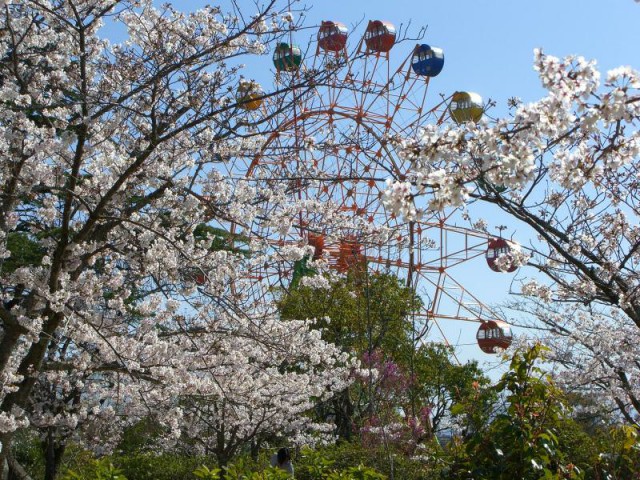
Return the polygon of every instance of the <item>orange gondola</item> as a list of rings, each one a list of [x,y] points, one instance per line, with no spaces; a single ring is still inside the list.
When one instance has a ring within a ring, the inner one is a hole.
[[[352,236],[348,236],[340,240],[337,250],[334,248],[330,250],[330,266],[342,274],[364,266],[365,264],[365,257],[363,253],[363,247],[356,237]]]
[[[251,81],[241,80],[236,95],[236,100],[240,108],[251,111],[259,109],[263,102],[263,98],[264,94],[256,83]]]
[[[308,233],[308,244],[314,248],[313,260],[318,260],[322,255],[324,250],[325,240],[324,236],[322,234]]]

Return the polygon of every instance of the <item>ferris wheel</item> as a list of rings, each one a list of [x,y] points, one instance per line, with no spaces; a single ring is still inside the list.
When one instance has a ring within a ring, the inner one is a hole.
[[[276,84],[294,84],[310,72],[324,71],[324,81],[304,90],[292,87],[286,98],[266,95],[250,82],[240,84],[237,95],[238,103],[246,116],[262,118],[267,126],[263,142],[253,151],[227,162],[227,175],[263,188],[278,189],[293,200],[308,202],[306,210],[291,216],[288,231],[262,223],[247,227],[231,226],[234,233],[262,239],[275,249],[287,245],[310,245],[314,247],[314,258],[325,258],[334,271],[344,272],[356,264],[365,264],[368,271],[392,273],[423,298],[423,307],[414,316],[416,339],[441,341],[450,345],[442,322],[476,322],[478,344],[485,353],[495,353],[511,343],[510,329],[497,313],[469,291],[455,275],[462,264],[484,256],[492,267],[495,255],[489,234],[460,225],[460,212],[434,213],[417,221],[408,221],[397,217],[385,207],[383,199],[387,178],[407,179],[411,165],[397,154],[395,141],[418,134],[421,127],[429,123],[477,121],[482,114],[482,99],[473,92],[458,92],[447,98],[430,95],[430,84],[444,67],[444,52],[439,48],[420,43],[408,52],[402,52],[402,44],[396,44],[396,31],[392,23],[371,20],[354,50],[348,51],[348,28],[339,22],[327,21],[321,23],[312,57],[304,60],[302,50],[291,41],[277,45],[273,55]],[[256,266],[250,274],[257,295],[267,295],[290,286],[299,264],[283,259]],[[266,203],[262,207],[266,217],[282,206]],[[333,205],[333,213],[328,215],[321,205]],[[286,100],[290,108],[281,108]]]

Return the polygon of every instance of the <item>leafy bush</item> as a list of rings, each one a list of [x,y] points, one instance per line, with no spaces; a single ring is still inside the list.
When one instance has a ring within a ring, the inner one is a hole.
[[[113,459],[114,463],[123,471],[128,480],[194,480],[193,472],[199,467],[203,465],[209,467],[213,467],[216,461],[211,458],[201,457],[190,457],[182,455],[174,455],[168,454],[156,455],[147,453],[122,456],[115,456]]]
[[[544,357],[544,347],[536,345],[527,350],[517,351],[512,358],[510,368],[496,385],[491,388],[504,402],[495,406],[495,413],[489,422],[464,439],[464,448],[457,449],[455,442],[450,451],[454,453],[455,462],[448,478],[472,478],[488,480],[510,480],[516,478],[525,480],[552,479],[575,479],[584,478],[584,471],[577,467],[560,441],[560,430],[567,422],[569,411],[564,393],[554,384],[550,376],[537,365]]]
[[[62,479],[68,480],[192,480],[196,478],[192,472],[203,465],[213,466],[214,461],[209,458],[165,454],[159,455],[147,454],[115,455],[98,460],[93,459],[90,453],[85,451],[85,455],[81,455],[74,461],[65,461]],[[118,476],[111,477],[107,476],[107,472],[115,472]],[[107,469],[111,464],[112,470]]]
[[[424,480],[436,478],[428,474],[432,470],[431,465],[423,459],[413,459],[392,451],[381,448],[365,448],[357,443],[342,442],[336,445],[328,446],[317,450],[305,449],[295,458],[296,480],[314,480],[322,478],[332,479],[353,478],[357,479],[362,478],[373,479],[393,477],[399,479]],[[335,477],[330,476],[335,474],[344,475],[352,475],[343,477],[339,476]]]
[[[290,480],[291,478],[288,473],[280,469],[270,467],[260,472],[245,471],[244,469],[232,465],[221,470],[218,468],[210,469],[205,466],[200,467],[193,472],[195,477],[202,480]]]
[[[602,444],[600,451],[606,453],[600,453],[598,457],[596,468],[599,474],[596,478],[617,479],[640,479],[640,433],[638,428],[633,426],[623,425],[614,427],[608,431],[608,435],[599,439]]]
[[[324,453],[331,448],[320,451],[316,451],[309,449],[303,449],[302,454],[296,457],[295,474],[296,479],[329,480],[385,480],[387,477],[364,465],[350,466],[343,468],[334,468],[334,461],[327,458]],[[286,480],[292,478],[288,473],[276,467],[256,468],[255,463],[240,461],[222,469],[203,466],[196,469],[193,473],[196,478],[203,480]]]
[[[84,471],[79,473],[70,470],[62,475],[62,480],[127,480],[120,470],[113,466],[109,458],[105,458],[98,460],[93,460],[88,467]]]

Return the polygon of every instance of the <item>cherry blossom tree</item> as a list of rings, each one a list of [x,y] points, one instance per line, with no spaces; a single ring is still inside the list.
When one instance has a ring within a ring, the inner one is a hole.
[[[480,203],[493,205],[497,222],[511,221],[531,239],[528,248],[514,254],[509,261],[529,265],[520,273],[529,277],[522,282],[520,294],[542,301],[533,309],[544,325],[560,335],[555,337],[556,357],[572,369],[570,375],[563,377],[576,386],[594,388],[607,396],[629,421],[637,422],[640,409],[640,354],[638,338],[640,331],[640,277],[637,270],[640,257],[640,206],[638,194],[640,163],[640,74],[629,67],[621,67],[608,72],[603,80],[594,62],[576,56],[560,59],[536,50],[534,65],[548,94],[539,101],[524,104],[515,98],[510,101],[512,112],[508,118],[458,125],[426,126],[420,138],[406,139],[397,146],[412,163],[412,177],[403,181],[391,181],[385,199],[389,207],[408,218],[419,217],[426,210],[468,206],[468,214],[474,216],[473,204]]]
[[[614,421],[620,418],[631,424],[638,425],[638,368],[637,327],[617,309],[606,309],[593,305],[585,306],[555,301],[550,302],[533,296],[525,296],[523,300],[510,302],[509,306],[519,325],[534,329],[535,334],[522,335],[518,342],[529,344],[542,340],[550,349],[549,359],[561,367],[557,372],[557,383],[569,391],[575,392],[588,401],[577,405],[577,411],[582,415]]]
[[[354,363],[336,348],[320,339],[307,321],[281,321],[269,304],[257,303],[247,274],[253,262],[270,262],[273,255],[287,255],[294,262],[308,253],[304,246],[277,253],[265,243],[222,234],[230,223],[245,227],[259,221],[283,222],[285,214],[266,219],[259,202],[279,205],[283,195],[279,188],[259,188],[224,177],[217,167],[231,157],[254,150],[260,142],[255,118],[245,119],[234,93],[241,79],[242,57],[266,52],[270,44],[295,27],[294,14],[273,1],[253,4],[251,13],[231,2],[228,13],[212,6],[187,15],[166,6],[156,9],[150,0],[24,0],[1,2],[0,115],[0,290],[0,478],[8,465],[16,476],[26,475],[11,453],[15,431],[32,426],[41,430],[47,453],[47,477],[52,479],[66,438],[73,435],[98,448],[110,449],[124,425],[151,415],[164,426],[168,444],[184,434],[202,440],[206,426],[224,424],[226,432],[217,437],[216,452],[222,460],[261,431],[282,432],[298,437],[322,428],[300,419],[311,397],[323,399],[347,386]],[[114,45],[99,35],[105,23],[126,30],[126,41]],[[289,202],[278,210],[290,214],[300,208]],[[282,89],[267,94],[280,95],[292,86],[281,81]]]

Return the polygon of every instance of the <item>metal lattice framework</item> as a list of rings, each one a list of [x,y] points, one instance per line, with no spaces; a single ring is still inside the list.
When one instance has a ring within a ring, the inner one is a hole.
[[[479,322],[500,319],[499,315],[468,291],[455,277],[456,268],[486,253],[488,237],[486,233],[456,225],[460,212],[439,213],[415,222],[404,221],[388,211],[382,201],[387,178],[405,179],[410,165],[398,156],[392,140],[417,134],[422,125],[447,121],[449,99],[438,97],[438,101],[430,105],[430,84],[435,79],[416,74],[411,67],[412,51],[397,68],[392,68],[393,58],[401,55],[402,43],[387,53],[369,51],[363,38],[352,54],[345,49],[326,51],[318,47],[312,61],[290,72],[276,72],[276,85],[296,84],[307,73],[321,71],[329,74],[324,82],[312,88],[293,88],[284,96],[267,97],[260,107],[245,111],[246,116],[266,118],[265,139],[255,151],[238,156],[226,164],[226,174],[260,188],[277,189],[293,200],[307,201],[310,208],[291,219],[291,228],[285,233],[265,222],[248,228],[232,227],[234,232],[266,240],[273,248],[317,242],[320,237],[323,245],[319,247],[334,269],[343,269],[351,247],[351,254],[365,260],[369,271],[392,272],[423,297],[424,307],[417,315],[416,339],[424,339],[432,335],[448,343],[440,322],[449,320]],[[257,295],[268,295],[275,289],[288,289],[293,275],[294,263],[284,260],[266,262],[252,271]],[[262,207],[267,217],[280,207],[266,202]],[[334,205],[333,214],[329,215],[317,205]]]

